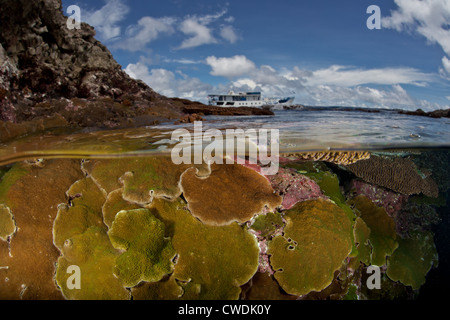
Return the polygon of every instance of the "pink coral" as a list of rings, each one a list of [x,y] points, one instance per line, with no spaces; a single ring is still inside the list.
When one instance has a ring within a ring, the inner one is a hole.
[[[280,168],[277,174],[272,176],[267,176],[272,186],[276,193],[283,197],[282,206],[285,209],[291,209],[296,203],[308,200],[323,198],[323,200],[327,198],[322,192],[319,186],[311,179],[299,173],[294,169],[290,168]]]
[[[352,185],[352,190],[358,195],[364,195],[370,199],[373,203],[380,207],[383,207],[390,216],[394,217],[396,213],[400,211],[405,203],[408,201],[408,196],[388,190],[382,187],[377,186],[358,180],[353,180]]]

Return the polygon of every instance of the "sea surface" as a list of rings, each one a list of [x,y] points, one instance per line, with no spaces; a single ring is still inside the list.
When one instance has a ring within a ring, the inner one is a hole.
[[[432,118],[399,114],[395,111],[381,110],[376,113],[357,111],[341,111],[333,109],[318,109],[317,111],[307,110],[275,110],[275,116],[242,116],[238,117],[218,116],[205,116],[201,126],[204,132],[210,129],[241,129],[246,130],[275,129],[279,130],[279,152],[299,152],[329,150],[367,150],[400,148],[446,148],[450,146],[450,118]],[[107,156],[140,153],[157,153],[167,151],[176,143],[172,139],[173,130],[184,128],[194,133],[194,124],[176,125],[170,122],[146,128],[111,130],[101,130],[94,128],[79,130],[57,130],[49,131],[44,134],[24,137],[0,145],[0,165],[25,157],[66,156]]]
[[[303,110],[275,110],[275,116],[204,116],[204,121],[193,124],[162,123],[151,127],[110,130],[95,128],[73,129],[56,129],[0,143],[0,295],[0,299],[234,299],[351,299],[355,300],[440,299],[450,285],[450,214],[449,206],[450,120],[400,114],[389,109],[372,112],[342,110],[337,107]],[[278,175],[261,181],[253,174],[256,167],[196,166],[198,176],[192,175],[193,166],[177,167],[169,159],[171,150],[181,141],[172,137],[176,129],[184,129],[196,136],[208,130],[217,129],[225,134],[227,129],[260,130],[278,130],[276,141],[280,154],[291,156],[282,163]],[[330,214],[334,209],[349,215],[352,235],[346,238],[341,231],[331,236],[335,240],[321,243],[329,234],[319,227],[314,232],[296,220],[295,214],[317,212],[317,216]],[[294,155],[351,151],[365,155],[369,173],[352,169],[350,164],[324,158],[314,162]],[[380,289],[368,289],[367,269],[381,253],[386,252],[382,255]],[[145,240],[132,236],[163,234],[165,247],[157,254],[145,255]],[[267,204],[253,213],[256,199],[262,203],[274,195],[263,193],[269,184],[284,203],[272,208]],[[83,276],[80,290],[70,289],[68,265],[80,266]],[[434,188],[402,193],[411,182],[431,181]],[[214,219],[214,209],[219,213],[250,210],[250,216]],[[137,218],[137,213],[149,215],[161,229],[156,231]],[[318,244],[313,248],[301,237],[302,233],[316,235]],[[364,219],[367,228],[356,229],[356,217]],[[109,249],[98,249],[97,237],[104,240]],[[308,256],[309,249],[323,250],[323,255]],[[357,235],[366,237],[362,244],[354,241]],[[377,172],[388,177],[379,183]],[[323,209],[322,197],[331,209]],[[41,272],[37,275],[30,266],[36,266]],[[169,212],[175,202],[178,211]],[[195,238],[191,245],[187,233]],[[403,163],[404,167],[395,167],[394,163]],[[300,255],[290,258],[291,251]],[[135,251],[125,256],[130,247]],[[140,244],[133,248],[133,240]]]

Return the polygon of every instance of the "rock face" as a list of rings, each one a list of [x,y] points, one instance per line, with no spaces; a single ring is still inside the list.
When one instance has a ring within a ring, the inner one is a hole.
[[[69,126],[110,128],[125,127],[135,127],[154,124],[161,120],[178,119],[189,112],[184,110],[186,105],[191,103],[186,101],[180,103],[179,99],[170,99],[158,94],[143,82],[131,78],[125,73],[107,48],[95,39],[95,29],[83,22],[80,29],[68,29],[68,18],[63,13],[61,0],[0,0],[0,123],[28,123],[39,119],[57,116],[64,119]],[[208,114],[208,106],[201,105],[206,108],[204,114]]]
[[[150,102],[164,102],[171,104],[168,99],[159,95],[142,82],[131,79],[114,59],[108,49],[94,38],[95,34],[94,28],[85,23],[81,23],[81,29],[70,30],[67,26],[67,17],[63,16],[61,0],[39,0],[35,1],[19,0],[1,0],[0,25],[0,97],[2,104],[0,120],[15,121],[29,120],[33,113],[30,107],[45,100],[62,98],[71,99],[76,98],[95,99],[101,97],[108,97],[119,100],[127,96],[133,96],[134,100],[140,99]],[[28,110],[29,117],[23,108]]]
[[[108,103],[118,102],[123,104],[124,109],[128,108],[121,117],[143,115],[138,109],[146,109],[157,104],[173,110],[169,112],[175,116],[180,113],[171,100],[158,94],[142,82],[130,78],[115,60],[107,48],[94,38],[95,32],[94,28],[85,23],[81,23],[81,29],[70,30],[67,26],[67,18],[63,14],[61,0],[1,0],[0,23],[0,121],[20,122],[30,120],[36,117],[60,113],[63,108],[73,112],[84,108],[73,108],[73,98],[85,99],[86,104],[95,99],[108,98],[112,100],[104,100],[104,107],[108,107]],[[108,116],[113,123],[118,122],[117,112]],[[77,122],[79,119],[72,119],[69,123],[85,125]],[[42,103],[50,101],[52,106],[42,106]],[[63,105],[58,107],[53,106],[57,100]],[[105,126],[114,126],[106,122]]]

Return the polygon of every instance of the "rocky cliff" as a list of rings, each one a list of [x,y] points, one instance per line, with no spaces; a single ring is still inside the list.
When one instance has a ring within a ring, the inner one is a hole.
[[[142,82],[132,79],[125,73],[107,48],[95,39],[95,29],[83,22],[80,30],[67,28],[67,18],[63,14],[61,0],[0,0],[0,120],[15,123],[57,114],[65,119],[70,125],[113,127],[129,123],[133,118],[140,117],[142,122],[151,122],[159,117],[168,118],[180,116],[179,106],[169,99],[158,94]]]
[[[17,136],[57,126],[108,128],[134,127],[150,125],[166,120],[181,119],[186,115],[202,110],[206,114],[220,114],[225,110],[211,111],[203,104],[180,99],[171,99],[158,94],[143,82],[131,78],[125,73],[107,48],[95,39],[95,29],[86,23],[81,23],[81,29],[68,29],[67,24],[68,18],[62,13],[62,0],[0,0],[0,142]],[[226,115],[235,115],[261,113],[258,109],[246,108],[250,110],[227,110]]]

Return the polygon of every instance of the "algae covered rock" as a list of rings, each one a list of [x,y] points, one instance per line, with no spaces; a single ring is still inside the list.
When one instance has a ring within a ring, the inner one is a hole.
[[[407,239],[398,239],[399,246],[388,260],[386,273],[388,277],[394,281],[399,281],[405,285],[410,286],[414,289],[419,289],[425,282],[425,277],[433,266],[437,267],[438,259],[438,254],[433,239],[433,234],[430,232],[417,232]]]
[[[332,283],[335,271],[340,268],[344,260],[352,250],[352,225],[347,216],[346,212],[333,203],[322,199],[300,202],[290,210],[286,211],[285,218],[287,222],[284,235],[276,236],[269,244],[268,252],[271,256],[270,261],[271,265],[275,271],[275,278],[283,289],[288,293],[294,295],[304,295],[312,291],[320,291]]]
[[[142,281],[152,282],[156,282],[160,280],[166,275],[173,271],[174,266],[172,261],[176,254],[172,246],[170,239],[165,238],[165,226],[161,221],[154,217],[150,211],[146,209],[138,209],[127,211],[121,211],[117,214],[108,234],[112,244],[115,248],[125,252],[117,258],[116,265],[114,273],[123,283],[127,287],[134,287]]]
[[[183,190],[183,194],[188,203],[188,207],[192,214],[204,223],[217,226],[230,224],[235,221],[241,223],[248,221],[256,214],[261,212],[267,204],[268,209],[273,209],[281,204],[282,198],[275,193],[267,179],[263,176],[253,170],[237,164],[229,165],[217,165],[213,164],[211,167],[211,174],[207,177],[199,177],[196,173],[197,170],[193,168],[188,170],[182,175],[181,184]]]

